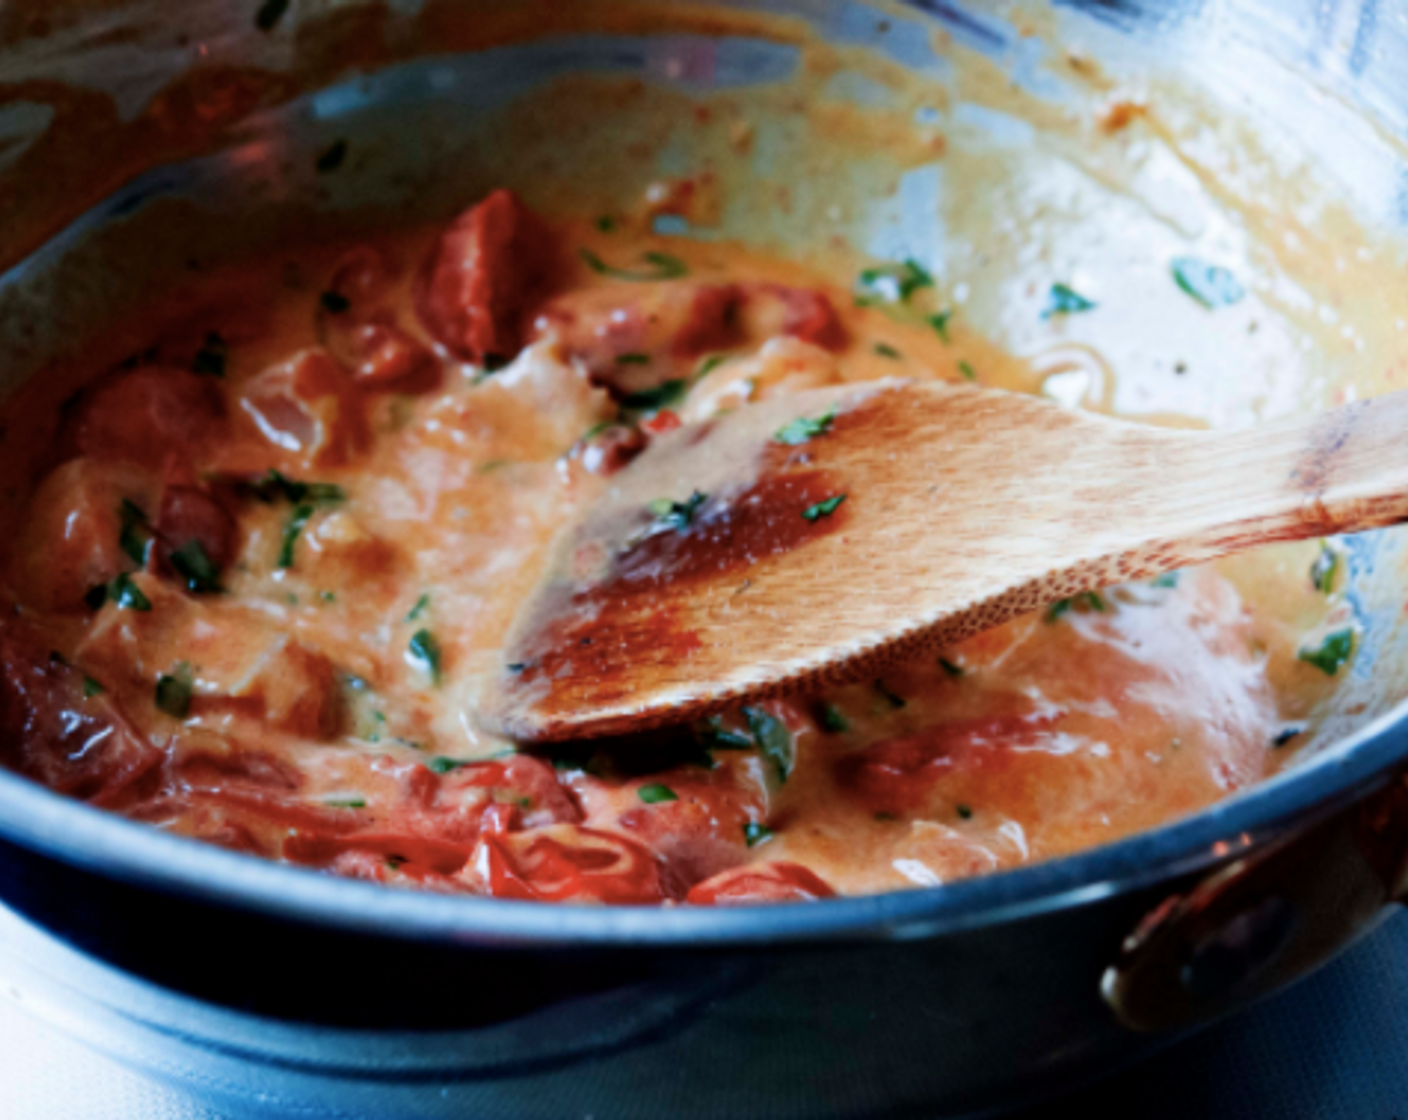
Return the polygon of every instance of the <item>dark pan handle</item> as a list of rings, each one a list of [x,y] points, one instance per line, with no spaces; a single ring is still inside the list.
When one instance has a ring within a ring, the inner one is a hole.
[[[1322,822],[1218,870],[1187,893],[1171,897],[1149,914],[1123,944],[1118,960],[1102,977],[1102,995],[1124,1025],[1143,1032],[1176,1030],[1221,1016],[1279,989],[1322,964],[1361,933],[1389,901],[1404,900],[1408,867],[1408,776],[1400,775],[1389,785]]]

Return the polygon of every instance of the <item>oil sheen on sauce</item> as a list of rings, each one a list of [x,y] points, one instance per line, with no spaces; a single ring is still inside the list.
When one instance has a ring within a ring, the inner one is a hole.
[[[0,648],[0,762],[54,789],[170,831],[257,855],[394,885],[545,901],[714,904],[811,898],[936,885],[1097,845],[1193,812],[1271,774],[1306,702],[1339,666],[1304,661],[1290,623],[1325,611],[1306,550],[1254,613],[1217,565],[1064,601],[870,681],[802,701],[773,701],[629,742],[578,743],[538,755],[484,733],[473,714],[517,609],[540,578],[554,534],[653,438],[798,389],[903,376],[1031,388],[1030,371],[944,316],[922,271],[908,262],[875,262],[858,301],[850,277],[821,276],[733,245],[655,237],[646,217],[544,219],[501,190],[477,201],[448,227],[297,247],[198,279],[127,328],[136,348],[116,365],[95,356],[76,395],[39,381],[9,403],[0,473],[29,496],[21,525],[6,538]],[[733,529],[721,511],[680,498],[635,513],[643,538],[615,575],[616,595],[663,564],[685,572]],[[825,499],[827,481],[789,473],[787,507]],[[789,519],[779,549],[845,525]],[[566,643],[523,671],[551,679],[553,657],[591,666]],[[731,504],[766,520],[777,494]]]

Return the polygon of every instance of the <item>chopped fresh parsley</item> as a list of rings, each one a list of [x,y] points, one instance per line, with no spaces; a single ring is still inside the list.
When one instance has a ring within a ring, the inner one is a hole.
[[[697,381],[702,379],[729,359],[727,355],[715,354],[707,357],[702,360],[693,375],[693,379]]]
[[[952,678],[958,678],[965,675],[965,669],[956,663],[944,657],[939,657],[938,663],[945,673]]]
[[[649,364],[651,360],[650,355],[643,353],[633,352],[617,355],[615,360],[618,364],[633,365],[640,365]]]
[[[106,585],[98,584],[91,588],[85,593],[84,598],[85,605],[91,610],[95,611],[101,609],[107,600],[108,592]]]
[[[427,629],[420,629],[411,637],[408,647],[408,658],[415,666],[428,675],[433,685],[439,686],[441,682],[441,650],[434,636]]]
[[[850,724],[843,714],[835,705],[827,703],[821,706],[818,713],[818,720],[824,730],[831,733],[840,733],[850,730]]]
[[[334,592],[327,590],[322,590],[318,592],[318,596],[321,601],[327,603],[332,603],[336,601],[336,596]]]
[[[651,268],[625,269],[609,265],[590,249],[584,248],[578,251],[580,258],[597,274],[630,281],[659,281],[679,278],[688,274],[689,268],[681,259],[668,254],[655,251],[643,253],[643,261]]]
[[[773,834],[772,830],[758,822],[750,821],[743,824],[743,834],[747,846],[751,848],[772,838]]]
[[[120,548],[135,563],[144,567],[147,563],[154,539],[145,514],[136,504],[127,499],[123,499],[119,511],[121,529],[119,537]]]
[[[960,818],[965,820],[970,819],[973,815],[973,809],[967,804],[961,803],[955,806],[957,814]]]
[[[1354,645],[1354,632],[1352,628],[1346,628],[1328,634],[1317,648],[1301,648],[1297,655],[1298,659],[1316,667],[1329,676],[1336,676],[1341,666],[1352,656]]]
[[[683,503],[664,498],[653,501],[647,507],[649,511],[656,519],[656,524],[681,532],[692,523],[698,511],[707,499],[707,495],[696,489]]]
[[[365,808],[366,804],[365,800],[361,798],[352,798],[348,799],[329,799],[323,803],[328,807],[342,809],[360,809]]]
[[[690,386],[690,381],[682,378],[666,380],[658,386],[629,394],[622,402],[622,406],[628,410],[642,412],[655,412],[672,407],[680,403],[686,395]]]
[[[1327,543],[1322,543],[1322,549],[1310,568],[1310,577],[1314,589],[1327,595],[1333,593],[1341,564],[1340,553]]]
[[[106,691],[105,687],[98,681],[90,676],[85,675],[83,681],[83,695],[85,699],[94,697],[103,693]]]
[[[876,354],[887,358],[897,360],[903,357],[900,351],[888,344],[881,342],[874,345],[873,349]]]
[[[710,716],[695,727],[695,735],[697,740],[708,749],[734,750],[749,749],[754,745],[753,740],[744,733],[726,728],[720,716]]]
[[[857,283],[856,303],[864,307],[878,302],[889,303],[907,303],[914,292],[924,288],[932,288],[934,284],[932,275],[911,258],[897,264],[890,264],[864,270],[860,273]]]
[[[597,218],[595,224],[598,231],[605,233],[611,233],[616,227],[616,220],[610,216],[604,215]]]
[[[953,309],[947,308],[927,316],[925,321],[938,335],[945,344],[951,343],[949,332],[949,325],[954,314]]]
[[[878,822],[895,822],[901,819],[896,813],[881,811],[874,814],[873,819]]]
[[[319,296],[321,307],[330,314],[339,315],[348,311],[351,306],[350,300],[335,290],[325,290]]]
[[[970,381],[974,381],[978,378],[974,367],[967,360],[960,360],[957,364],[957,368],[964,379]]]
[[[883,680],[877,678],[874,682],[874,688],[890,707],[897,710],[906,707],[906,700],[895,693],[886,686]]]
[[[430,602],[430,593],[422,593],[414,605],[405,617],[404,621],[409,623],[423,618]]]
[[[792,769],[794,757],[794,746],[791,734],[781,720],[760,708],[744,707],[742,711],[759,751],[775,766],[780,783],[786,781]]]
[[[259,30],[267,32],[272,30],[286,12],[289,6],[290,0],[264,0],[256,15],[256,25]]]
[[[172,566],[185,583],[188,590],[195,594],[218,592],[222,590],[218,581],[218,570],[199,540],[193,538],[180,548],[172,552],[169,558]]]
[[[468,762],[441,756],[429,759],[426,763],[427,768],[437,774],[445,774],[467,765]]]
[[[284,529],[277,567],[281,569],[291,568],[294,564],[296,543],[302,531],[315,512],[315,506],[311,503],[302,503],[294,507]]]
[[[1159,575],[1149,582],[1151,587],[1163,589],[1171,589],[1177,586],[1181,574],[1179,570],[1175,570]]]
[[[1050,289],[1047,306],[1040,315],[1045,320],[1057,315],[1065,315],[1093,310],[1097,304],[1063,283],[1053,283]]]
[[[809,522],[814,522],[823,517],[827,517],[833,514],[838,507],[845,501],[848,495],[844,494],[839,494],[815,504],[802,511],[802,517]]]
[[[318,173],[326,173],[334,171],[340,167],[344,161],[348,150],[348,145],[345,139],[339,139],[316,157],[315,166]]]
[[[346,493],[336,484],[320,482],[304,482],[289,479],[276,469],[270,469],[267,475],[258,482],[247,484],[245,489],[260,501],[268,503],[281,499],[294,504],[306,502],[329,504],[343,501]]]
[[[146,612],[152,609],[151,602],[142,591],[129,577],[127,573],[121,573],[112,581],[107,590],[107,597],[111,599],[119,609],[128,609],[140,612]]]
[[[649,804],[677,801],[678,796],[669,786],[657,783],[638,787],[638,797],[643,802]]]
[[[1172,274],[1179,288],[1210,310],[1236,303],[1245,296],[1245,290],[1229,270],[1189,257],[1179,257],[1170,262]]]
[[[1105,602],[1098,592],[1084,592],[1070,598],[1058,600],[1049,607],[1044,619],[1049,623],[1054,622],[1071,610],[1076,608],[1102,612],[1106,610]]]
[[[228,351],[227,343],[218,333],[208,332],[203,345],[197,352],[192,361],[192,370],[195,374],[223,378],[225,374]]]
[[[830,429],[836,417],[836,411],[834,407],[817,418],[801,417],[793,420],[776,431],[773,439],[779,443],[791,446],[801,445],[812,439],[827,433]]]
[[[187,676],[181,669],[173,675],[160,675],[155,688],[155,702],[158,709],[178,719],[183,719],[188,715],[192,697],[192,686]]]

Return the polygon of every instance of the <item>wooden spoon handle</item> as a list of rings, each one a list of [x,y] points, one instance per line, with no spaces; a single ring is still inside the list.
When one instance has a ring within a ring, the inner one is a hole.
[[[1172,439],[1152,440],[1143,472],[1148,478],[1148,500],[1129,505],[1130,516],[1111,528],[1114,533],[1142,539],[1142,550],[1157,555],[1165,550],[1181,564],[1199,562],[1259,544],[1375,528],[1408,520],[1408,393],[1394,393],[1307,418],[1295,418],[1237,432],[1167,433]],[[1124,551],[1111,541],[1112,551]]]

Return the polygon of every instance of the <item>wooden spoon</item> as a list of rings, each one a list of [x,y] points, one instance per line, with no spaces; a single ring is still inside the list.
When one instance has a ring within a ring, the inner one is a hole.
[[[1238,431],[1184,431],[1141,426],[1062,408],[1031,396],[941,384],[886,381],[796,393],[668,434],[612,479],[604,497],[558,536],[545,581],[517,617],[498,676],[486,682],[479,714],[485,725],[521,741],[541,742],[633,732],[700,717],[745,699],[783,696],[867,678],[925,648],[943,646],[1059,599],[1277,541],[1364,530],[1408,519],[1408,393],[1392,394],[1325,413]]]

